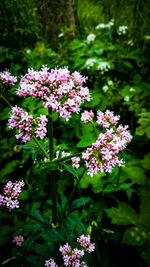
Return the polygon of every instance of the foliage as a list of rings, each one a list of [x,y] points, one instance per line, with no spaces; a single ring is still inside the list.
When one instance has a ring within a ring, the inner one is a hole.
[[[21,209],[14,211],[0,210],[1,216],[1,236],[0,243],[2,256],[1,261],[2,266],[44,266],[45,260],[51,257],[57,259],[58,265],[62,261],[56,253],[59,247],[67,241],[73,246],[77,236],[84,234],[90,234],[96,248],[94,255],[89,255],[87,261],[89,266],[117,267],[124,266],[133,266],[142,267],[149,266],[150,258],[149,248],[150,240],[150,187],[149,180],[150,158],[149,148],[150,128],[150,109],[149,105],[150,91],[149,65],[150,65],[148,20],[149,14],[148,2],[132,1],[132,5],[127,5],[125,1],[105,1],[75,1],[74,8],[76,23],[76,36],[72,38],[73,28],[67,25],[62,26],[61,18],[60,36],[53,36],[57,44],[57,48],[44,31],[40,32],[42,22],[36,1],[23,1],[5,1],[4,6],[1,10],[1,41],[1,52],[0,59],[1,69],[9,68],[13,74],[25,74],[28,67],[38,69],[45,63],[51,68],[58,66],[68,66],[71,71],[77,70],[88,77],[87,85],[90,89],[93,100],[83,106],[88,110],[92,109],[96,111],[109,109],[121,115],[121,124],[128,124],[134,139],[123,155],[126,161],[125,166],[120,169],[116,167],[111,174],[99,173],[92,178],[84,172],[83,167],[76,171],[70,166],[68,160],[63,164],[49,163],[42,165],[39,147],[32,140],[24,145],[14,138],[14,133],[6,127],[10,110],[0,97],[1,111],[0,115],[1,125],[0,144],[1,152],[1,167],[0,178],[1,188],[9,180],[24,180],[26,185],[20,197]],[[54,139],[55,149],[75,153],[83,150],[95,141],[95,136],[91,125],[85,124],[79,120],[79,114],[74,115],[71,121],[66,122],[55,114],[53,118],[54,128]],[[16,87],[2,93],[14,105],[20,106],[34,114],[41,115],[46,115],[47,111],[38,99],[27,98],[23,100],[15,95]],[[52,212],[51,173],[56,169],[58,199],[57,204],[59,223],[55,225],[52,218]],[[20,234],[24,236],[24,246],[16,247],[12,242],[13,238]],[[107,24],[114,18],[114,25],[110,28],[104,28],[96,29],[96,26],[103,23]],[[122,24],[129,26],[126,34],[119,35],[117,31]],[[105,61],[110,65],[107,71],[100,70],[99,65]],[[90,33],[95,34],[95,39],[90,42],[86,41]],[[77,188],[69,203],[67,203],[73,188]],[[43,147],[48,151],[48,143],[44,140]],[[77,179],[83,174],[82,180]],[[94,62],[88,65],[90,59]],[[58,24],[56,28],[58,32]]]

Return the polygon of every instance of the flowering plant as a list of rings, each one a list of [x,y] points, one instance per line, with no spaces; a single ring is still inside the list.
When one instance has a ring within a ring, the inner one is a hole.
[[[58,150],[54,137],[53,130],[53,119],[54,113],[57,113],[59,118],[69,121],[74,113],[79,113],[81,109],[81,105],[86,101],[91,101],[91,96],[88,88],[82,85],[87,79],[76,71],[71,74],[68,68],[57,68],[50,70],[46,67],[42,67],[40,71],[29,69],[27,74],[21,78],[20,85],[16,93],[24,98],[28,96],[40,99],[44,107],[45,114],[41,114],[36,117],[18,106],[12,107],[10,103],[3,97],[2,97],[11,108],[10,117],[8,121],[8,127],[17,130],[16,139],[21,139],[21,146],[23,149],[26,145],[22,144],[30,141],[34,142],[35,147],[38,149],[37,166],[38,171],[46,171],[50,179],[51,191],[51,204],[52,208],[51,215],[51,219],[47,221],[36,211],[35,216],[27,215],[36,220],[46,228],[52,227],[51,233],[60,236],[60,240],[64,241],[63,237],[60,233],[64,226],[63,224],[67,216],[73,216],[72,223],[77,218],[75,214],[70,211],[88,203],[90,199],[85,197],[74,200],[71,204],[75,191],[86,171],[92,177],[98,173],[111,172],[116,165],[123,166],[125,163],[121,153],[132,139],[131,134],[127,130],[128,126],[117,125],[120,116],[115,116],[113,112],[108,110],[104,112],[98,111],[96,117],[96,123],[94,119],[95,110],[86,111],[82,112],[80,121],[85,124],[91,124],[95,137],[95,141],[91,143],[91,147],[86,147],[84,151],[79,151],[76,153],[65,151],[62,148]],[[80,258],[84,256],[85,252],[89,253],[93,252],[95,248],[95,244],[90,242],[90,236],[86,237],[83,233],[77,240],[82,249],[74,248],[73,250],[68,243],[60,248],[65,266],[83,267],[87,265],[85,261],[80,262]],[[8,207],[11,210],[19,207],[18,197],[21,192],[21,188],[25,185],[24,181],[14,183],[9,181],[4,188],[4,196],[0,194],[0,205]],[[56,184],[56,174],[58,180],[58,172],[62,176],[63,171],[66,171],[75,177],[77,181],[69,197],[62,196],[62,206],[59,212],[59,202]],[[15,237],[16,246],[21,246],[24,241],[24,248],[26,243],[21,235]],[[52,258],[46,261],[45,266],[57,266]],[[56,238],[54,251],[56,251]],[[59,229],[56,232],[55,228]],[[48,146],[44,144],[47,142]]]

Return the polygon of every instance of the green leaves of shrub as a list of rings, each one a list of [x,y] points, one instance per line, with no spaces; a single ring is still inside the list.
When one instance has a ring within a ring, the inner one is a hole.
[[[111,222],[112,224],[123,225],[132,225],[136,224],[138,217],[134,209],[128,204],[123,202],[119,202],[118,205],[118,207],[113,207],[109,209],[106,209],[105,211],[108,217],[111,218]]]

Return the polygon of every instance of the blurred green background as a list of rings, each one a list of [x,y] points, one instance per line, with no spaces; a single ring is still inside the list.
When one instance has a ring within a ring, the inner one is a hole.
[[[118,168],[111,175],[99,174],[92,178],[85,173],[74,198],[89,197],[91,202],[69,214],[58,229],[45,229],[31,217],[20,214],[0,211],[1,233],[0,243],[1,249],[1,263],[5,266],[43,266],[46,259],[55,257],[59,262],[59,256],[55,255],[55,243],[74,242],[75,238],[91,227],[93,240],[96,245],[95,254],[88,259],[89,266],[116,267],[145,267],[150,265],[150,177],[149,173],[150,167],[150,78],[149,74],[150,64],[150,2],[138,0],[73,0],[41,0],[6,0],[0,2],[0,70],[9,69],[13,75],[20,77],[26,73],[28,68],[38,69],[45,64],[51,68],[58,66],[67,66],[72,71],[80,71],[83,75],[88,76],[87,86],[89,87],[93,100],[83,106],[88,110],[104,110],[109,109],[120,115],[122,124],[128,124],[133,138],[132,142],[125,151],[124,156],[127,163],[121,170],[119,186],[115,187]],[[13,132],[7,128],[9,108],[0,98],[0,129],[1,170],[0,175],[1,191],[7,181],[25,180],[26,185],[20,199],[22,211],[33,214],[35,218],[51,223],[51,202],[49,177],[46,171],[39,172],[38,157],[36,149],[19,149],[20,142],[16,140]],[[94,140],[92,129],[81,123],[79,115],[75,115],[68,123],[54,116],[55,147],[76,152],[90,145]],[[29,98],[23,99],[15,95],[16,87],[2,93],[14,105],[19,105],[34,114],[43,114],[47,112],[39,100]],[[63,172],[63,178],[57,180],[58,197],[63,206],[74,182],[76,182],[70,174]],[[15,248],[11,241],[18,233],[25,236],[25,243],[23,248]],[[125,32],[119,30],[121,26],[127,26]],[[108,67],[102,70],[101,66],[104,62]]]

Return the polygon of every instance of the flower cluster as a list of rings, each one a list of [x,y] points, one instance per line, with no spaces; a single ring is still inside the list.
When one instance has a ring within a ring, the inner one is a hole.
[[[109,71],[110,67],[111,67],[109,63],[107,62],[100,62],[98,65],[97,69],[101,71],[102,74],[105,74],[103,73]]]
[[[114,19],[113,19],[107,24],[105,24],[101,23],[103,24],[98,24],[96,27],[97,30],[102,29],[112,29],[110,28],[114,26]]]
[[[76,248],[72,249],[70,245],[67,243],[63,246],[61,246],[59,250],[62,254],[62,257],[64,262],[64,266],[81,267],[88,267],[86,263],[87,262],[81,261],[79,260],[84,256],[85,252],[89,253],[94,252],[95,246],[95,244],[94,243],[90,243],[90,238],[89,236],[87,237],[83,235],[81,235],[78,239],[77,237],[77,242],[81,244],[80,245],[82,248],[82,250]],[[57,266],[53,259],[50,259],[46,261],[45,266],[50,267],[59,267]]]
[[[79,161],[80,163],[80,157],[75,157],[77,156],[71,158],[72,162],[72,167],[75,168],[79,168],[80,166]],[[62,158],[72,155],[70,153],[63,151],[61,151],[61,159]],[[56,157],[54,158],[58,159],[60,152],[60,151],[57,151],[56,153]]]
[[[53,259],[48,259],[50,260],[46,260],[45,265],[47,267],[58,267],[58,266],[54,261]]]
[[[23,142],[26,142],[30,140],[33,136],[32,132],[33,130],[33,126],[35,126],[35,129],[34,129],[36,137],[38,137],[43,138],[46,134],[47,132],[46,125],[48,121],[45,115],[41,115],[34,120],[33,121],[33,116],[29,114],[19,107],[16,106],[12,108],[12,111],[11,116],[8,122],[9,124],[9,126],[7,127],[14,129],[18,129],[20,133],[15,135],[17,139],[19,139],[21,138]]]
[[[118,35],[122,35],[126,34],[128,27],[129,26],[119,26],[118,30],[117,31]]]
[[[92,110],[89,111],[91,112],[86,111],[82,113],[81,118],[81,122],[82,120],[85,124],[92,121],[94,117],[94,114]]]
[[[0,193],[0,206],[7,206],[10,210],[15,208],[19,208],[19,203],[18,199],[20,192],[21,194],[21,189],[24,185],[24,182],[22,181],[18,181],[20,182],[13,183],[10,181],[5,185],[4,190],[4,195],[1,195]]]
[[[17,246],[22,246],[22,245],[24,241],[24,237],[21,235],[17,236],[16,236],[12,242],[17,244],[15,245]]]
[[[2,71],[4,72],[0,72],[0,82],[1,82],[6,85],[13,86],[15,86],[13,85],[17,82],[17,78],[16,77],[11,75],[9,71]]]
[[[108,110],[105,112],[98,111],[97,115],[97,119],[96,123],[103,128],[104,133],[100,133],[95,143],[93,143],[91,147],[87,148],[86,152],[82,152],[82,157],[85,161],[86,166],[88,169],[88,173],[92,178],[93,174],[96,174],[100,171],[101,173],[105,171],[110,173],[115,166],[116,165],[123,166],[124,163],[122,157],[120,160],[119,155],[120,153],[126,146],[131,140],[132,138],[131,134],[127,131],[128,127],[129,126],[125,126],[119,125],[117,128],[116,125],[119,119],[119,116],[114,116],[114,113]]]
[[[40,71],[32,70],[34,69],[29,69],[27,74],[22,78],[20,83],[20,87],[17,91],[18,95],[26,97],[28,95],[41,98],[43,102],[45,108],[52,108],[52,110],[58,112],[59,116],[68,120],[71,116],[71,114],[80,111],[80,106],[85,100],[90,101],[91,99],[88,87],[83,87],[83,83],[85,82],[87,78],[83,77],[76,71],[71,74],[68,68],[56,68],[49,71],[49,68],[43,67]]]
[[[48,120],[45,115],[40,115],[40,116],[36,118],[37,126],[35,129],[35,133],[36,137],[40,137],[41,139],[46,135],[47,131],[46,126],[48,122]]]
[[[85,66],[88,70],[89,69],[95,65],[93,64],[97,61],[96,60],[95,58],[91,58],[87,59],[87,61],[85,62]]]
[[[96,37],[96,35],[92,33],[88,35],[87,38],[87,42],[88,44],[94,41]]]
[[[95,244],[90,242],[90,236],[86,236],[82,235],[81,236],[77,238],[77,243],[78,241],[83,249],[84,247],[85,251],[87,251],[89,253],[93,252],[95,249]]]

